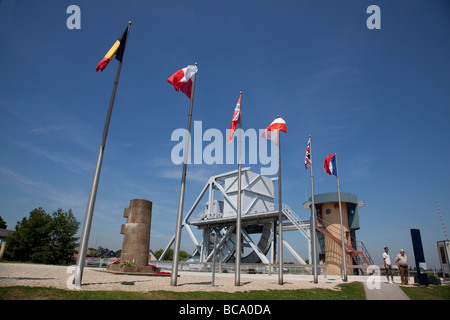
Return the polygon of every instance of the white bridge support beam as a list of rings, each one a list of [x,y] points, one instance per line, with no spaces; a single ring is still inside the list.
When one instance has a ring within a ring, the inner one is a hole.
[[[253,250],[258,256],[264,264],[269,264],[269,261],[265,255],[258,247],[249,236],[247,232],[246,232],[243,228],[241,233],[243,237],[249,244]]]
[[[210,177],[207,182],[183,220],[181,228],[185,227],[196,249],[193,254],[200,253],[200,262],[207,262],[212,261],[213,255],[211,248],[210,235],[213,230],[218,231],[219,239],[216,250],[219,261],[225,262],[229,259],[233,259],[236,248],[236,236],[235,232],[237,212],[237,178],[238,170],[228,172]],[[253,251],[247,257],[247,262],[260,260],[265,265],[271,262],[266,256],[271,247],[273,251],[274,229],[267,226],[278,219],[278,212],[274,206],[273,179],[252,173],[249,168],[242,168],[241,171],[243,176],[241,189],[243,193],[241,238],[244,246],[250,247]],[[311,242],[309,222],[300,220],[288,206],[283,203],[283,232],[297,230],[307,240],[309,259]],[[205,195],[208,191],[206,206],[199,218],[189,221],[192,215]],[[283,245],[300,264],[305,264],[305,260],[293,248],[287,241],[283,239]],[[191,228],[193,224],[202,230],[202,240],[198,242]],[[249,235],[250,231],[254,233],[261,232],[261,240],[256,244]],[[159,260],[161,260],[173,244],[175,238],[175,234],[169,242]],[[222,213],[218,214],[214,205],[222,201]],[[220,200],[214,200],[214,191],[219,191]],[[245,261],[246,257],[242,257],[240,261]]]
[[[287,241],[283,239],[283,243],[284,247],[286,247],[289,251],[299,263],[300,264],[306,264],[305,260],[295,251]]]

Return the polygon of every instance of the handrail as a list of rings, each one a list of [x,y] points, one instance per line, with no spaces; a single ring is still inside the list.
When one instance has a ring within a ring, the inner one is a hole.
[[[359,241],[363,252],[365,257],[367,257],[368,263],[368,264],[372,265],[374,264],[370,254],[362,241]]]
[[[367,264],[372,265],[373,261],[368,251],[363,242],[355,239],[349,234],[350,240],[350,245],[348,239],[344,240],[344,245],[347,249],[351,251],[353,256],[361,255]],[[324,221],[323,219],[316,217],[316,229],[320,232],[329,237],[339,244],[342,244],[341,240],[333,235],[328,229],[336,231],[341,229],[336,226]]]
[[[310,240],[310,236],[308,232],[309,228],[308,224],[307,224],[297,216],[294,212],[288,205],[284,204],[282,204],[282,211],[284,214],[295,226],[308,240]]]

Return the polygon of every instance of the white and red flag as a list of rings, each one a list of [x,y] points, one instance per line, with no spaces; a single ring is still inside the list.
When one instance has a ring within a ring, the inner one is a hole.
[[[278,117],[264,130],[261,136],[263,138],[269,139],[273,141],[276,145],[278,145],[279,137],[279,132],[280,130],[286,133],[287,129],[285,121],[280,117]]]
[[[192,83],[192,78],[194,75],[198,70],[197,66],[192,65],[188,65],[188,66],[182,69],[181,69],[175,73],[170,77],[169,77],[167,81],[173,85],[176,91],[180,90],[187,95],[188,98],[191,99],[192,87],[193,81]]]
[[[240,96],[235,108],[230,128],[228,137],[227,144],[231,142],[233,140],[234,134],[235,131],[238,124],[240,124],[241,120],[241,112],[240,108],[241,104],[241,96]]]

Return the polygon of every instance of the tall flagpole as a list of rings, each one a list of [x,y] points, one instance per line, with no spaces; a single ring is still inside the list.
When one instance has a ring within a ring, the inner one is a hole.
[[[444,233],[447,241],[448,241],[448,238],[444,223],[440,209],[437,200],[436,202],[436,206],[437,204],[438,211],[440,218]]]
[[[239,99],[240,103],[240,113],[239,118],[240,116],[239,127],[239,140],[238,144],[239,148],[238,153],[238,185],[237,206],[237,210],[236,231],[236,240],[235,269],[235,286],[240,286],[240,274],[241,252],[241,173],[242,151],[242,99],[241,101],[242,94],[241,90]]]
[[[337,176],[337,185],[338,191],[339,209],[340,218],[341,238],[342,245],[343,263],[343,282],[347,282],[348,278],[347,277],[347,272],[346,257],[345,246],[344,241],[345,241],[344,237],[343,220],[342,216],[341,199],[340,189],[339,180],[338,163],[337,158],[337,154],[335,153],[336,172]]]
[[[311,236],[313,240],[312,242],[313,256],[313,265],[314,283],[318,283],[317,262],[317,258],[316,237],[316,213],[314,197],[314,187],[313,170],[313,166],[312,147],[311,134],[309,137],[310,146],[309,144],[310,151],[309,154],[310,154],[311,168],[311,191],[312,197],[311,195],[312,201],[311,207],[312,213],[311,217],[312,229],[312,234]]]
[[[280,130],[276,130],[278,131],[279,164],[278,175],[278,205],[279,209],[278,220],[278,231],[279,235],[278,240],[278,264],[279,264],[278,268],[279,270],[278,275],[278,279],[279,285],[283,285],[283,246],[282,223],[282,204],[281,181],[281,141],[281,137]]]
[[[95,204],[100,174],[107,136],[114,103],[118,84],[122,66],[123,57],[118,65],[115,79],[111,95],[108,109],[101,142],[93,179],[86,211],[82,234],[80,241],[80,248],[78,254],[77,265],[75,271],[74,284],[76,287],[80,287],[85,263],[86,253],[88,248],[88,244],[93,215]],[[127,40],[128,38],[131,25],[131,20],[128,23]],[[125,52],[127,41],[125,41],[123,51],[123,55]]]
[[[180,248],[181,231],[183,212],[184,200],[186,177],[187,163],[188,161],[191,125],[192,114],[194,98],[194,94],[196,79],[196,73],[194,73],[191,94],[190,106],[188,118],[187,129],[187,133],[184,152],[183,168],[182,172],[180,192],[176,226],[175,239],[173,259],[171,279],[171,286],[177,286],[178,268],[178,263]],[[195,63],[195,67],[199,64]]]

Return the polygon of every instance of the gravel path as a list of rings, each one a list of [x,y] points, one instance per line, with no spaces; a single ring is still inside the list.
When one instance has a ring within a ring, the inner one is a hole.
[[[234,286],[234,273],[215,274],[215,286],[211,287],[211,273],[189,272],[180,272],[176,286],[170,286],[170,276],[117,275],[107,272],[103,269],[85,268],[82,283],[81,290],[107,290],[144,292],[161,290],[168,291],[214,291],[231,292],[257,290],[288,290],[318,288],[334,289],[336,285],[342,283],[338,276],[328,276],[326,280],[323,276],[319,276],[319,283],[314,285],[312,275],[283,275],[284,285],[278,285],[278,275],[259,275],[241,274],[241,286]],[[76,289],[70,284],[73,276],[74,267],[7,263],[0,263],[0,287],[13,286],[30,286],[51,287],[63,289]]]

